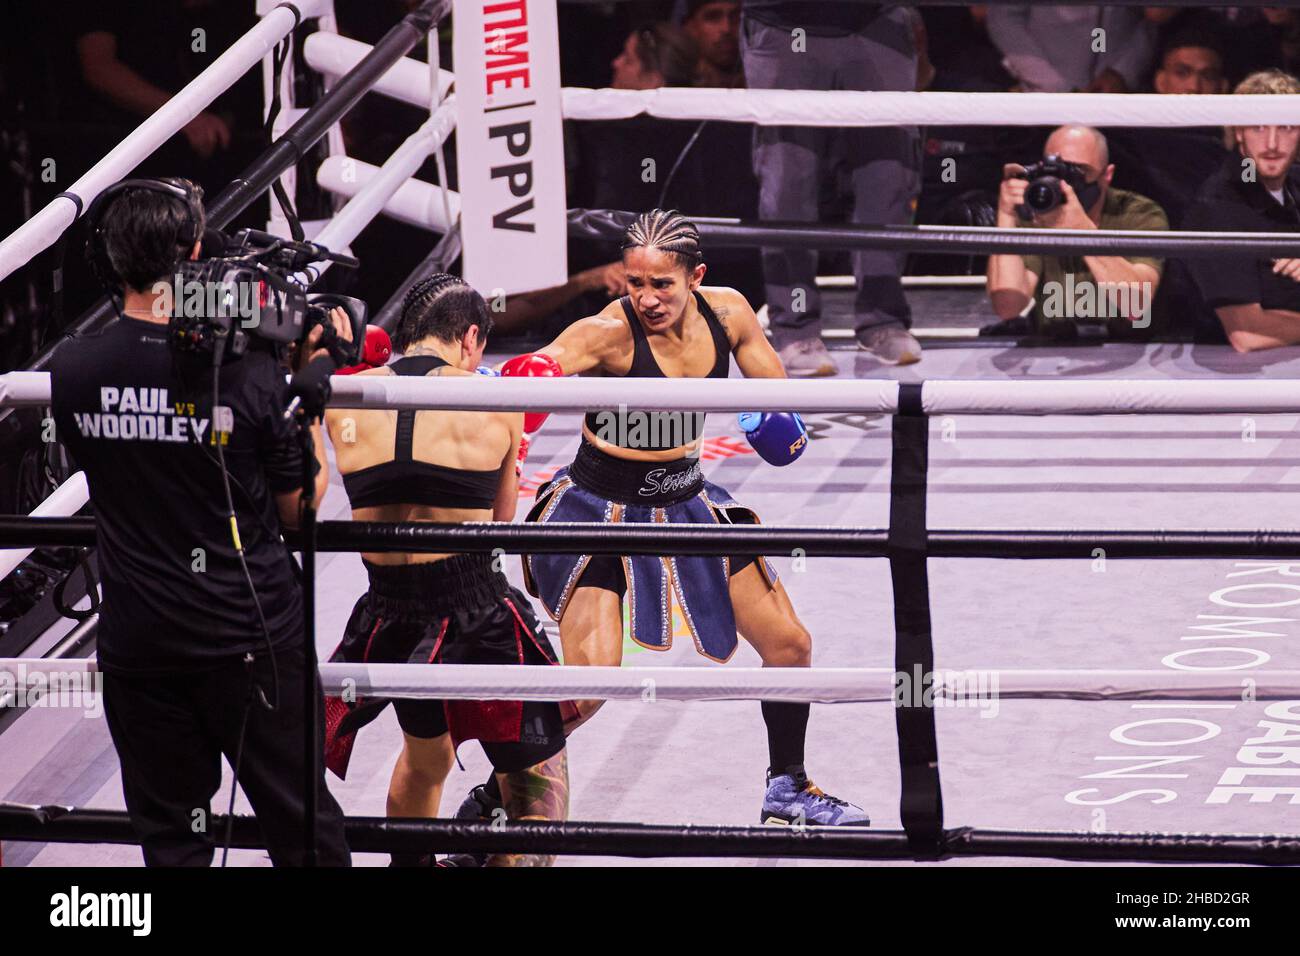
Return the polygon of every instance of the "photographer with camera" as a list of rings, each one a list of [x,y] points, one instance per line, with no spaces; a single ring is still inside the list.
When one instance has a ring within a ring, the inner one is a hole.
[[[215,275],[220,259],[196,264],[204,234],[201,189],[184,180],[130,180],[109,188],[88,213],[90,262],[106,284],[120,290],[120,320],[99,333],[63,343],[50,367],[53,410],[58,435],[86,476],[94,512],[103,594],[98,633],[98,662],[104,676],[105,713],[120,760],[125,801],[147,865],[207,866],[222,835],[213,832],[210,802],[221,782],[221,756],[226,756],[251,803],[274,865],[304,863],[304,681],[320,679],[304,672],[302,595],[295,561],[281,538],[281,527],[297,527],[304,502],[305,462],[297,426],[286,418],[286,364],[297,370],[327,354],[323,341],[352,339],[352,326],[340,308],[314,329],[291,348],[264,338],[273,316],[255,312],[248,333],[195,311],[196,299],[182,294],[181,275]],[[317,858],[324,865],[349,865],[340,809],[326,787],[322,770],[318,783]],[[328,487],[327,462],[319,426],[310,424],[315,501]],[[274,285],[253,288],[251,301],[276,304]],[[203,341],[212,347],[187,352],[183,344]]]
[[[1164,264],[1161,259],[1137,256],[1074,255],[1060,256],[1003,254],[988,257],[987,288],[992,305],[1001,322],[985,330],[987,334],[1037,334],[1061,338],[1130,334],[1129,329],[1150,329],[1152,306]],[[1023,226],[1057,229],[1169,230],[1168,220],[1162,208],[1142,195],[1110,187],[1114,173],[1104,135],[1092,128],[1072,125],[1058,128],[1049,137],[1044,147],[1045,161],[1029,166],[1006,164],[998,200],[997,225],[1003,228]],[[1022,318],[1032,305],[1032,317]]]

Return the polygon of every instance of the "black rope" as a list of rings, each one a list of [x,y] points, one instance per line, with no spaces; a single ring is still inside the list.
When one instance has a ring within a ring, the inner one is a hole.
[[[949,226],[879,226],[691,217],[700,232],[701,240],[712,246],[748,248],[839,249],[882,249],[955,255],[1033,253],[1056,256],[1110,254],[1209,259],[1232,255],[1256,257],[1300,257],[1300,235],[1293,233],[1207,233],[1164,231],[1089,230],[1071,235],[1058,230],[1037,228],[996,228]],[[570,209],[568,235],[600,241],[619,240],[635,214],[617,209]]]
[[[378,552],[489,553],[499,548],[503,553],[643,555],[789,554],[794,547],[816,557],[890,557],[891,549],[888,530],[862,527],[706,525],[702,524],[650,525],[587,523],[514,524],[496,523],[405,523],[328,521],[318,523],[318,550],[325,552],[370,551]],[[928,529],[925,550],[930,558],[1093,559],[1092,549],[1105,548],[1107,558],[1250,558],[1300,559],[1300,531],[1118,530],[1001,530]],[[52,518],[0,514],[0,547],[92,547],[96,538],[93,517]],[[297,534],[285,534],[290,548],[298,549]]]
[[[516,852],[567,856],[813,858],[904,860],[913,855],[903,831],[845,827],[687,826],[617,822],[547,821],[466,822],[457,820],[345,817],[346,842],[353,853],[434,852]],[[939,842],[941,857],[1010,857],[1110,861],[1300,865],[1300,837],[1288,834],[1216,834],[1001,830],[964,827],[942,831]],[[126,812],[0,803],[0,838],[15,841],[135,845],[139,843]],[[264,839],[255,817],[237,814],[232,823],[232,848],[264,849]],[[211,820],[214,828],[226,827],[227,819],[218,815]]]

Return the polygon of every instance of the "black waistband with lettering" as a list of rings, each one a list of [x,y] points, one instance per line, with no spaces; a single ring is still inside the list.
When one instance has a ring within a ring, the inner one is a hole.
[[[639,504],[662,507],[682,502],[698,494],[704,482],[698,459],[690,457],[658,462],[636,461],[617,458],[601,451],[584,439],[568,473],[577,485],[608,500],[626,504]]]

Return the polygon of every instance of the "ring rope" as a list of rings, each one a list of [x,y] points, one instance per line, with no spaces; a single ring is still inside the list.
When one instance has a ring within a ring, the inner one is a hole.
[[[854,412],[885,415],[897,412],[899,382],[876,379],[817,381],[785,379],[679,379],[667,390],[652,379],[623,379],[614,392],[602,379],[573,377],[545,379],[475,377],[413,378],[390,376],[334,376],[331,407],[373,409],[537,410],[570,413],[627,407],[645,410],[727,412],[751,411]],[[1233,380],[1203,379],[1161,380],[1102,379],[1086,381],[1034,381],[928,380],[920,383],[925,414],[982,415],[1296,414],[1300,412],[1300,391],[1291,380]],[[0,409],[49,405],[49,373],[17,371],[0,375]]]
[[[939,669],[930,674],[924,687],[913,690],[902,675],[890,668],[650,667],[383,663],[371,664],[321,663],[320,672],[326,692],[411,699],[567,701],[571,699],[713,701],[757,699],[831,704],[893,702],[902,694],[926,693],[939,707],[946,702],[973,707],[994,700],[1118,701],[1122,700],[1277,701],[1300,699],[1300,670],[1260,670],[1232,679],[1231,672],[1101,669]],[[100,672],[95,660],[0,659],[0,695],[7,685],[41,675],[52,690],[57,680]]]

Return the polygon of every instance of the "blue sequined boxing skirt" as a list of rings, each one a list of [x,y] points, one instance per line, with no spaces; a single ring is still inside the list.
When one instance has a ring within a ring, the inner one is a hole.
[[[758,524],[755,512],[738,504],[724,488],[704,480],[696,458],[664,462],[629,461],[605,454],[584,441],[573,464],[562,469],[538,491],[527,520],[545,524],[573,522],[634,523]],[[729,659],[737,647],[737,633],[729,586],[735,556],[659,556],[618,557],[626,580],[632,640],[651,650],[668,650],[672,641],[672,601],[675,597],[699,653],[720,663]],[[593,557],[589,555],[543,554],[524,556],[525,579],[529,592],[539,599],[554,620],[560,620]],[[771,587],[777,574],[764,557],[758,565]]]

